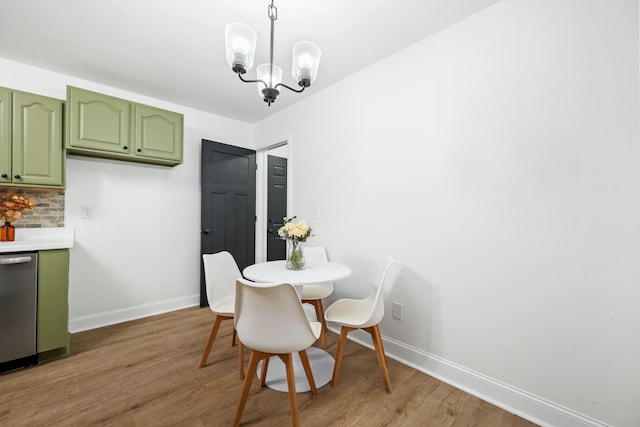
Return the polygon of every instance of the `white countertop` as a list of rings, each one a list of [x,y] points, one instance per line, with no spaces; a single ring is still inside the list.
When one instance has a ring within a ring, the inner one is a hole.
[[[16,228],[16,237],[14,242],[0,242],[0,253],[32,251],[71,248],[73,247],[75,232],[73,227],[59,227],[57,228]]]

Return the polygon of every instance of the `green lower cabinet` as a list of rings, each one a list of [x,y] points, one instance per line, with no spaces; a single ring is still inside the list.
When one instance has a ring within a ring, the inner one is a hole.
[[[68,248],[52,250],[40,251],[38,257],[38,299],[37,322],[37,350],[39,362],[44,362],[68,355],[69,349],[68,315],[69,252]]]

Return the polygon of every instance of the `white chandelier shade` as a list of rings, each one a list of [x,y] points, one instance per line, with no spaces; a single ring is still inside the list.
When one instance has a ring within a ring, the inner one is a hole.
[[[239,65],[246,71],[250,70],[253,67],[256,49],[257,39],[257,34],[255,30],[246,24],[238,23],[231,23],[226,25],[225,30],[225,50],[227,62],[232,68]]]
[[[283,70],[277,65],[273,65],[273,75],[271,75],[271,64],[265,63],[257,66],[256,71],[257,75],[257,79],[262,81],[257,83],[258,91],[261,97],[263,97],[263,90],[265,87],[263,83],[264,82],[271,88],[275,88],[278,84],[282,83],[283,74]]]
[[[309,83],[313,83],[317,77],[321,53],[320,47],[311,42],[305,41],[299,41],[293,47],[292,74],[295,80],[299,82],[308,79]]]

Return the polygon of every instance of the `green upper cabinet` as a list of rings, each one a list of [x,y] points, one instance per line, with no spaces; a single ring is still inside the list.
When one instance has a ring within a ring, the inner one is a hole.
[[[64,186],[64,164],[65,160],[62,142],[62,118],[63,102],[56,99],[18,91],[5,89],[0,89],[0,155],[0,184],[6,186],[51,187],[59,188]]]
[[[129,102],[109,96],[75,88],[68,88],[67,107],[68,139],[66,148],[81,148],[116,153],[129,154],[129,129],[130,107]]]
[[[0,176],[1,174],[0,183],[4,184],[11,182],[12,152],[11,127],[11,91],[4,88],[0,88]]]
[[[66,145],[67,151],[71,154],[172,166],[183,163],[183,115],[181,114],[128,101],[75,87],[67,86],[67,138]]]
[[[135,134],[135,152],[136,156],[163,159],[177,163],[182,163],[183,146],[183,116],[180,114],[144,105],[136,104],[134,107],[135,125],[134,123]]]

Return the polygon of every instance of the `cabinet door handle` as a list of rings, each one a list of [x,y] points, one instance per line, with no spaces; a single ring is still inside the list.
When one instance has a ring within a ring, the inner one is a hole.
[[[3,178],[8,178],[8,175],[5,173],[4,173],[0,176]]]
[[[15,179],[21,179],[21,176],[17,174],[17,175],[14,176]]]
[[[125,146],[124,145],[123,150],[128,150],[128,148],[129,147]]]
[[[143,149],[139,148],[138,147],[137,152],[142,152],[142,150]]]

